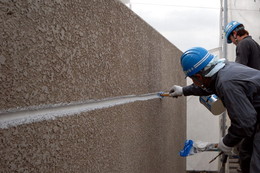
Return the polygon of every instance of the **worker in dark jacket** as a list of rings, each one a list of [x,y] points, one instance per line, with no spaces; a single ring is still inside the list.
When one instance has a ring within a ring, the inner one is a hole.
[[[226,37],[227,43],[232,43],[237,46],[236,49],[236,62],[239,63],[243,64],[252,68],[254,68],[260,70],[260,48],[259,44],[252,39],[247,30],[245,30],[244,25],[236,21],[231,21],[226,27],[224,32]],[[250,166],[250,162],[251,150],[249,154],[248,151],[250,150],[246,148],[252,145],[248,142],[252,143],[254,141],[250,141],[246,140],[242,141],[240,145],[238,147],[239,152],[240,150],[240,155],[239,160],[241,163],[241,169],[245,171],[243,172],[248,172]]]
[[[181,55],[181,63],[184,73],[193,80],[193,84],[185,87],[174,85],[170,91],[170,95],[173,97],[194,95],[201,96],[207,96],[215,93],[222,101],[227,110],[232,125],[229,127],[227,135],[221,139],[218,145],[219,149],[227,154],[231,152],[232,148],[239,144],[243,140],[248,142],[247,152],[251,153],[250,158],[250,168],[247,170],[241,170],[245,173],[260,173],[260,71],[234,62],[229,62],[224,59],[219,59],[218,57],[211,54],[205,49],[200,47],[196,47],[188,50]]]
[[[258,43],[252,39],[247,30],[245,30],[244,25],[236,21],[231,21],[226,27],[224,31],[226,37],[227,43],[232,43],[236,45],[236,62],[239,63],[243,64],[252,68],[254,68],[260,70],[260,47]]]

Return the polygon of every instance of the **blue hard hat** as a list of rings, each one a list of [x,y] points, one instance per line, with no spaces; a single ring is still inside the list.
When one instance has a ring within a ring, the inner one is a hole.
[[[227,40],[227,43],[232,43],[232,42],[229,38],[229,37],[232,32],[233,31],[240,25],[242,24],[236,21],[231,21],[225,28],[224,33],[225,31],[225,36]]]
[[[214,55],[210,54],[207,50],[201,47],[195,47],[188,50],[183,53],[180,59],[181,61],[181,65],[186,76],[186,77],[189,76],[189,77],[195,74],[201,70],[208,65],[208,64],[214,57]]]

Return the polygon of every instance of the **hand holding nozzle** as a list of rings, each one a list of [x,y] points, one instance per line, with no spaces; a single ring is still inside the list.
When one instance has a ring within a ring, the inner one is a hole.
[[[178,98],[176,97],[181,96],[183,95],[183,87],[176,85],[172,85],[174,86],[170,89],[169,94],[169,96],[174,97]]]
[[[177,98],[178,96],[182,96],[183,94],[183,87],[176,85],[175,85],[170,89],[169,93],[167,92],[160,92],[159,91],[158,96],[162,97],[162,98],[166,96],[170,97],[174,97]]]

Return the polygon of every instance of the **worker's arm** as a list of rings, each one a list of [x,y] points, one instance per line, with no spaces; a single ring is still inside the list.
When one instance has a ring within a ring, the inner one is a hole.
[[[184,87],[183,88],[183,95],[186,96],[192,95],[199,96],[205,96],[210,95],[215,93],[211,92],[210,92],[201,88],[201,87],[194,85],[196,84],[191,84],[191,85]]]
[[[190,85],[185,87],[183,87],[176,85],[175,85],[171,88],[169,92],[170,94],[170,96],[174,97],[183,96],[181,95],[187,96],[192,95],[201,96],[205,96],[213,94],[212,92],[209,92],[199,87],[194,84]]]
[[[254,133],[257,121],[257,113],[255,109],[252,104],[252,100],[250,101],[246,94],[244,90],[243,83],[237,84],[239,83],[234,83],[236,84],[224,84],[229,86],[222,89],[221,93],[221,97],[224,104],[227,109],[228,115],[231,121],[231,125],[228,130],[228,134],[223,138],[223,142],[226,146],[231,147],[233,147],[239,143],[243,138],[247,137],[251,137]]]

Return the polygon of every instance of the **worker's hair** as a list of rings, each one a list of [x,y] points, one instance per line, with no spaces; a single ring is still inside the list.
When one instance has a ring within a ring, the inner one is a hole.
[[[237,31],[237,35],[241,37],[242,36],[247,34],[248,36],[249,34],[249,32],[248,31],[244,29],[244,25],[243,24],[239,24],[241,25],[238,25],[236,29],[233,31]],[[233,37],[233,32],[231,33],[232,35]]]

